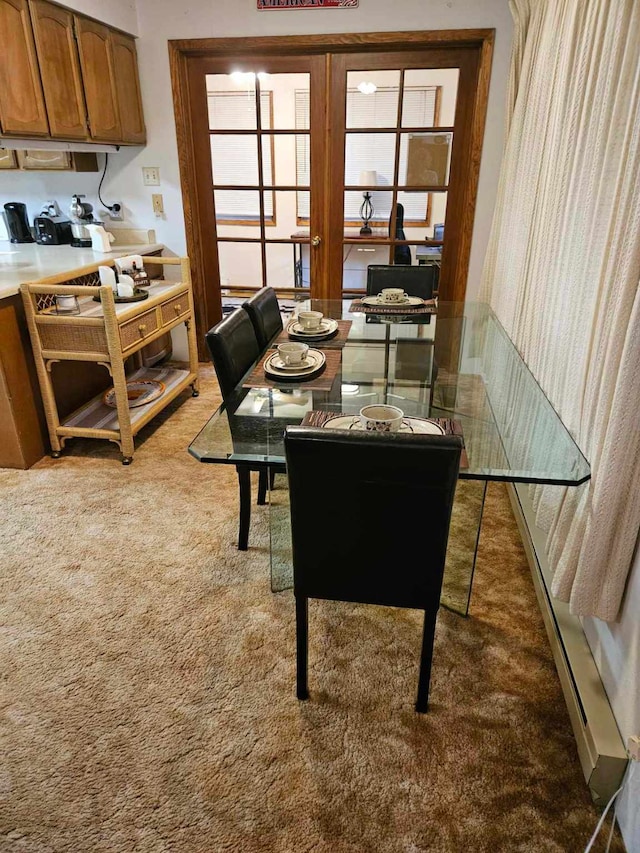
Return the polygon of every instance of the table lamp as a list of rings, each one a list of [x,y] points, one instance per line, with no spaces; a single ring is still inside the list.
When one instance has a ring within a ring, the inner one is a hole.
[[[360,230],[360,234],[365,236],[373,234],[369,223],[374,213],[374,209],[371,200],[371,192],[366,189],[363,193],[363,201],[359,211],[360,216],[363,222],[363,226]],[[360,173],[359,185],[364,186],[375,186],[377,183],[377,174],[375,170],[365,170]]]

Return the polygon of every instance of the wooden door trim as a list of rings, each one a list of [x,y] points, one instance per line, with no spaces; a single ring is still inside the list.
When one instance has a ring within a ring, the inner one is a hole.
[[[198,185],[196,169],[196,143],[190,105],[194,100],[193,83],[189,70],[196,62],[215,57],[245,56],[253,62],[256,54],[284,56],[288,54],[322,54],[354,52],[403,51],[425,48],[475,48],[477,52],[476,87],[471,108],[472,112],[463,207],[465,214],[459,237],[459,259],[452,272],[448,298],[463,301],[465,292],[487,105],[489,82],[495,33],[494,29],[455,30],[314,35],[169,40],[168,44],[172,85],[187,248],[191,263],[200,359],[208,360],[204,339],[205,332],[221,318],[220,287],[215,275],[208,280],[206,267],[211,268],[218,263],[216,240],[212,240],[205,252],[204,235],[216,233],[212,199],[207,201]],[[326,221],[323,230],[326,240],[331,238]],[[327,90],[327,102],[331,111],[331,101]],[[328,173],[324,185],[330,186]],[[331,158],[326,157],[328,169]],[[328,131],[331,137],[331,118]],[[327,86],[330,78],[325,73]]]

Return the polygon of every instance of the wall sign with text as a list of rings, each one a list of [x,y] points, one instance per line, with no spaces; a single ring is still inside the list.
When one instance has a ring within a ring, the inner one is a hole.
[[[257,10],[300,9],[323,8],[354,8],[358,6],[359,0],[257,0]]]

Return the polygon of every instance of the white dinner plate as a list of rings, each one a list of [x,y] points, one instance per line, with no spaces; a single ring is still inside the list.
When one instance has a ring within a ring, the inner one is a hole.
[[[305,329],[300,322],[294,319],[287,325],[287,332],[306,338],[322,338],[334,333],[338,328],[338,324],[335,319],[325,318],[318,328],[311,330]]]
[[[410,417],[405,417],[401,426],[399,432],[405,434],[409,433],[418,434],[445,435],[445,431],[440,425],[430,420]],[[358,415],[347,416],[341,415],[326,421],[323,425],[324,428],[347,430],[364,431]]]
[[[362,303],[368,306],[383,307],[417,307],[425,304],[425,300],[419,297],[409,296],[404,300],[392,302],[387,301],[376,295],[377,296],[368,296],[361,299]]]
[[[283,363],[277,351],[273,353],[264,361],[264,370],[268,375],[282,379],[297,378],[303,377],[318,371],[324,364],[326,359],[324,353],[318,350],[310,349],[305,360],[306,366],[297,366],[293,368],[289,366],[279,367]]]

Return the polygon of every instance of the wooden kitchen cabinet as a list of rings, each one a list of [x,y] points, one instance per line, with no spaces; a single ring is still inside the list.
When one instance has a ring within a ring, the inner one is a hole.
[[[122,138],[116,89],[111,34],[111,30],[106,26],[76,14],[75,19],[77,38],[91,138],[97,141],[120,142]]]
[[[0,127],[3,133],[28,136],[49,136],[49,130],[27,0],[0,0]]]
[[[128,144],[144,144],[146,136],[139,82],[135,41],[133,37],[46,0],[0,0],[0,135],[17,137],[35,137]]]
[[[45,0],[30,0],[31,14],[51,134],[53,138],[88,140],[83,88],[74,33],[74,17],[71,12]]]
[[[110,34],[112,50],[117,100],[119,108],[122,140],[126,142],[142,144],[146,141],[146,134],[140,89],[135,40],[131,37],[117,31],[112,30]]]

